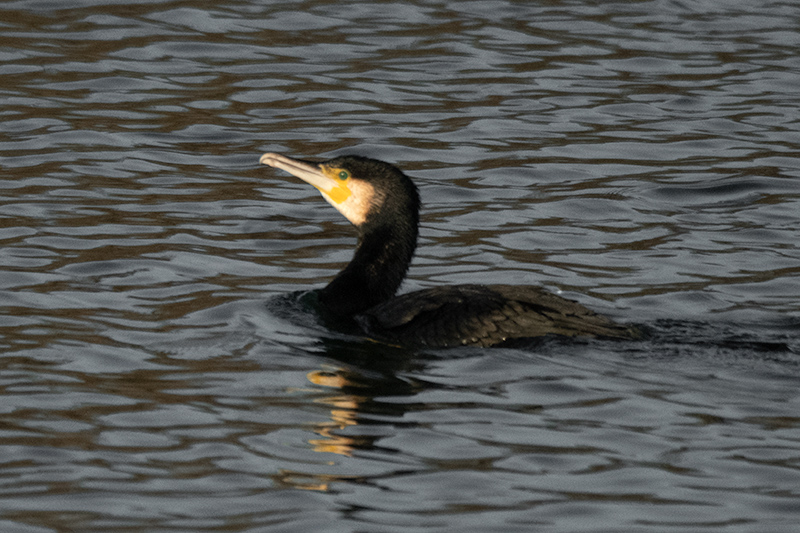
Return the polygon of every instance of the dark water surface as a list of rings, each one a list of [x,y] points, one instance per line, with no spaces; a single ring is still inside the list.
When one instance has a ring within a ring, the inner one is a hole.
[[[0,8],[0,532],[84,532],[323,531],[795,532],[800,512],[800,3],[782,1],[636,1],[630,2],[414,1],[410,2],[11,0]],[[644,325],[651,336],[633,343],[544,341],[513,349],[459,349],[411,353],[333,334],[304,316],[292,317],[278,296],[324,283],[351,257],[353,230],[309,186],[256,163],[265,150],[309,158],[355,152],[396,162],[418,181],[424,200],[421,247],[404,290],[458,282],[539,283],[622,320]]]

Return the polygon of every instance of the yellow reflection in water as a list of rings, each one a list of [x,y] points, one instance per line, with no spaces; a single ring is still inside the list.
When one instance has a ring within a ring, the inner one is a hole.
[[[313,425],[313,430],[320,438],[310,439],[309,443],[314,451],[337,454],[350,457],[355,448],[369,444],[368,439],[338,435],[334,433],[348,427],[357,425],[359,408],[369,397],[346,393],[347,389],[364,387],[354,379],[354,374],[342,368],[331,368],[312,371],[307,374],[308,381],[316,385],[335,389],[336,394],[320,398],[314,401],[330,407],[330,419]],[[276,477],[279,482],[297,489],[320,491],[328,491],[332,482],[356,479],[358,476],[298,472],[290,470],[281,470]],[[336,464],[331,461],[330,465]]]
[[[315,451],[333,453],[347,456],[351,456],[354,448],[359,444],[359,440],[349,436],[336,435],[334,431],[358,424],[358,410],[360,405],[366,401],[367,397],[351,394],[338,394],[314,400],[318,402],[330,406],[330,421],[315,424],[314,432],[321,436],[321,439],[313,439],[309,441]],[[347,387],[355,387],[359,385],[348,377],[348,371],[341,369],[319,370],[312,371],[307,374],[308,379],[314,384],[341,390]]]

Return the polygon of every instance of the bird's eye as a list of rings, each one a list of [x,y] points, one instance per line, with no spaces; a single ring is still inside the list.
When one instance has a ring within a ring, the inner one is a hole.
[[[346,171],[343,170],[339,172],[338,177],[341,180],[345,180],[349,178],[349,173]]]

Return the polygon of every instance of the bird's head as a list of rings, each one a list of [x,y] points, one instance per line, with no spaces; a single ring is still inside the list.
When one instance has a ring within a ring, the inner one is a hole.
[[[352,155],[341,156],[319,163],[295,159],[273,153],[266,153],[260,157],[260,163],[283,170],[317,188],[325,199],[356,227],[361,228],[368,222],[387,216],[393,211],[392,216],[396,217],[404,212],[414,217],[414,227],[420,204],[416,188],[409,178],[393,165],[378,160]]]

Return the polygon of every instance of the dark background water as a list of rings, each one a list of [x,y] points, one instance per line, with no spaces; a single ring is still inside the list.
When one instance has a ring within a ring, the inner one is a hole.
[[[691,1],[573,2],[472,1],[356,2],[30,1],[0,3],[0,529],[5,532],[165,531],[637,531],[791,532],[800,518],[800,249],[800,31],[800,6],[792,2]],[[287,313],[276,296],[325,283],[351,257],[353,230],[307,185],[256,163],[265,150],[313,159],[354,152],[395,162],[416,179],[424,198],[420,247],[404,290],[458,282],[537,283],[650,331],[649,339],[630,343],[548,341],[514,349],[462,349],[409,353],[335,335]]]

